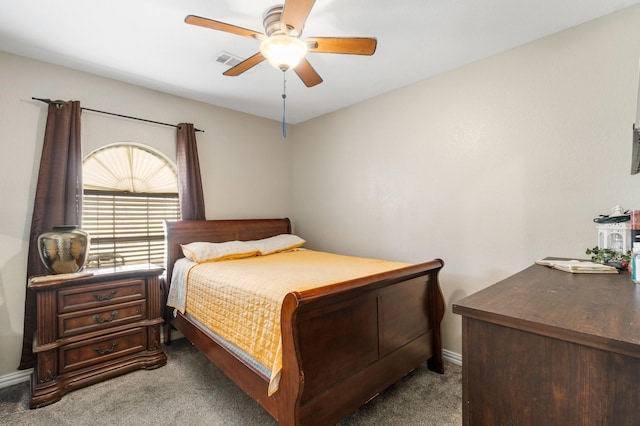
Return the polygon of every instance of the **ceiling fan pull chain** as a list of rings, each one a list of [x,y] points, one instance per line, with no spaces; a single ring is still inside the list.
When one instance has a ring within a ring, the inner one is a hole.
[[[283,107],[282,128],[282,134],[283,138],[286,138],[286,116],[285,118],[286,110],[286,73],[287,72],[283,71],[283,92],[282,96],[283,102]]]

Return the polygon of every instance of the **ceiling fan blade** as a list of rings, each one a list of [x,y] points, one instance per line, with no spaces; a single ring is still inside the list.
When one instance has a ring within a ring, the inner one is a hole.
[[[307,87],[312,87],[323,82],[322,78],[319,75],[311,65],[305,57],[300,62],[294,69],[295,72]]]
[[[243,61],[231,68],[224,72],[223,75],[228,76],[237,76],[255,66],[265,60],[264,56],[259,52]]]
[[[294,36],[299,36],[301,35],[307,18],[316,0],[288,0],[285,1],[281,17],[281,29]]]
[[[193,15],[189,15],[185,17],[185,22],[189,24],[203,27],[235,34],[260,40],[267,37],[262,33],[214,20]]]
[[[374,38],[350,38],[328,37],[312,37],[305,40],[308,46],[309,52],[324,53],[352,54],[363,55],[373,55],[377,46],[377,40]]]

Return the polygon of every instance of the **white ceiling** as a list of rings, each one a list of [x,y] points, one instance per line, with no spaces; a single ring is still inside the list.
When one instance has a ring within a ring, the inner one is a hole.
[[[259,51],[259,41],[240,36],[185,24],[185,15],[192,14],[263,32],[262,14],[279,0],[113,0],[105,1],[69,0],[0,0],[0,50],[44,61],[275,120],[282,120],[283,73],[265,62],[236,78],[221,75],[228,67],[215,61],[223,50],[245,59]],[[376,96],[638,3],[640,0],[317,0],[308,18],[302,38],[314,36],[377,37],[379,47],[373,56],[309,53],[308,60],[325,81],[321,84],[307,89],[293,72],[286,72],[287,122],[295,124]],[[56,98],[56,93],[37,93],[28,95]]]

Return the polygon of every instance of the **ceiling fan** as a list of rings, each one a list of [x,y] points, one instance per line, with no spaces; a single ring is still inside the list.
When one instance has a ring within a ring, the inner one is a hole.
[[[263,17],[264,33],[193,15],[188,15],[184,21],[189,24],[199,26],[261,40],[260,51],[224,72],[225,76],[237,76],[257,65],[266,59],[275,67],[285,71],[292,68],[307,87],[312,87],[324,81],[305,57],[307,52],[367,55],[371,55],[376,51],[377,42],[376,38],[330,37],[312,37],[302,40],[301,37],[306,20],[316,0],[287,0],[284,4],[272,7],[266,11]]]

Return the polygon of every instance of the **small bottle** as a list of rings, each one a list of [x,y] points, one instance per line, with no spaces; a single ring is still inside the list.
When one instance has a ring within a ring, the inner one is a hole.
[[[630,264],[631,264],[631,277],[633,282],[640,285],[640,242],[633,242],[633,251]]]

